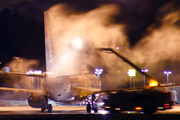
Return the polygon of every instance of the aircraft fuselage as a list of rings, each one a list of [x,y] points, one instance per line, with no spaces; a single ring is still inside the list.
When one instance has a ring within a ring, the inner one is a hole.
[[[62,76],[59,77],[55,76],[47,76],[42,84],[42,89],[45,95],[49,98],[56,101],[66,102],[71,101],[75,101],[75,98],[81,100],[81,96],[84,96],[90,94],[95,91],[100,91],[101,89],[101,83],[99,79],[98,79],[96,75],[92,74],[76,74],[78,75]]]

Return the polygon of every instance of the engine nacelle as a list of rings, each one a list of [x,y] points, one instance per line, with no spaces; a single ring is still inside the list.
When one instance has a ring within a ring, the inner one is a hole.
[[[46,104],[47,102],[47,97],[45,95],[31,94],[28,99],[28,102],[29,106],[33,107],[34,108],[41,108],[42,106],[42,104]]]

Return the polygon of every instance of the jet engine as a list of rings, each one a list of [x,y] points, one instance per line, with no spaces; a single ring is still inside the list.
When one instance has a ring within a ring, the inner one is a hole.
[[[34,108],[41,108],[43,104],[46,104],[47,102],[47,97],[45,95],[31,94],[28,99],[28,102],[29,106],[33,107]]]

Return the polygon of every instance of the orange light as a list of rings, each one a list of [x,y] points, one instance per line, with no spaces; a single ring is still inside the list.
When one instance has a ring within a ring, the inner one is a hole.
[[[142,107],[136,107],[135,110],[142,110]]]
[[[110,106],[105,106],[105,108],[110,108]]]
[[[115,108],[115,110],[121,110],[121,108]]]
[[[155,80],[150,80],[148,81],[149,85],[150,86],[158,86],[158,82]]]

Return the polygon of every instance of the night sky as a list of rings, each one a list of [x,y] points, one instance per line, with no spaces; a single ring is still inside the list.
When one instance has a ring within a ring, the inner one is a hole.
[[[132,48],[142,39],[150,34],[153,30],[158,29],[162,26],[162,18],[170,12],[177,10],[179,10],[180,6],[179,0],[119,0],[61,0],[52,0],[48,1],[40,0],[1,0],[0,3],[0,53],[1,61],[5,61],[10,59],[14,56],[16,56],[28,59],[36,59],[40,62],[39,69],[45,70],[45,61],[44,30],[44,11],[48,10],[52,6],[59,3],[69,3],[69,9],[72,5],[75,9],[77,14],[85,13],[96,8],[100,4],[107,4],[114,3],[119,6],[120,10],[119,15],[111,16],[112,18],[111,20],[112,24],[121,24],[125,25],[125,34],[127,38],[130,43],[130,47]],[[168,6],[168,9],[165,9],[165,12],[158,12],[164,5]],[[180,22],[176,22],[177,27],[179,28]]]

